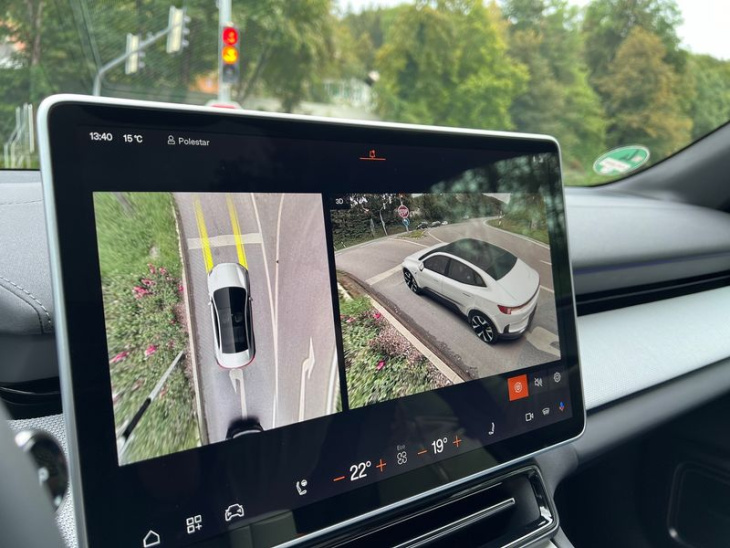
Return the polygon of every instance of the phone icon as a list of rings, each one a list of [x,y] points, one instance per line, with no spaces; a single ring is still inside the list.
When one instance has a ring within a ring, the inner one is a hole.
[[[302,496],[307,494],[307,488],[306,490],[307,483],[308,483],[306,479],[302,479],[301,481],[297,481],[296,484],[296,489],[299,495]]]

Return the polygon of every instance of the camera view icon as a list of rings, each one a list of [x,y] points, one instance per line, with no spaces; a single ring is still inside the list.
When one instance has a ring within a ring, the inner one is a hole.
[[[225,521],[228,522],[232,521],[233,519],[240,518],[244,517],[244,510],[241,505],[236,503],[231,505],[226,509],[225,514]]]
[[[529,395],[529,391],[527,375],[522,375],[514,377],[508,379],[509,400],[512,401],[528,397]]]

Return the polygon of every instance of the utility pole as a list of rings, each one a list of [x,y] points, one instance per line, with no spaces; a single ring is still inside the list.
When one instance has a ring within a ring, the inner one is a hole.
[[[218,0],[219,14],[219,33],[218,31],[219,53],[218,58],[220,61],[222,54],[222,42],[220,38],[224,28],[232,24],[232,13],[231,0]],[[221,102],[231,102],[231,83],[224,83],[223,72],[223,66],[219,60],[218,89],[218,100]]]

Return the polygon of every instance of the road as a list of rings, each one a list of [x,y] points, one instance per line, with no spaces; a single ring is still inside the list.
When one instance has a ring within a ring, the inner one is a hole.
[[[407,238],[401,235],[383,238],[336,252],[336,268],[353,276],[378,298],[385,299],[405,326],[418,326],[411,333],[434,346],[445,356],[448,364],[465,372],[472,378],[481,378],[551,361],[559,357],[557,342],[557,322],[553,288],[552,267],[549,247],[533,240],[489,226],[486,219],[474,219],[465,222],[427,229],[423,237],[418,239]],[[541,286],[534,320],[525,336],[515,340],[503,340],[492,346],[487,345],[476,337],[464,317],[427,296],[413,294],[404,283],[401,264],[406,256],[436,244],[453,241],[466,237],[475,238],[490,242],[511,252],[539,272]]]
[[[315,195],[249,194],[179,194],[174,194],[179,214],[183,257],[189,277],[187,290],[191,313],[191,328],[201,401],[209,442],[224,441],[230,423],[238,419],[256,419],[265,430],[332,413],[339,385],[331,294],[321,198]],[[254,361],[243,369],[224,370],[215,361],[214,338],[207,286],[207,273],[212,266],[226,262],[238,262],[249,269],[256,354]]]

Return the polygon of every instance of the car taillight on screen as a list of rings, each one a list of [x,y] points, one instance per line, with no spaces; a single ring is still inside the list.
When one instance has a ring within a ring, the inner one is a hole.
[[[498,305],[498,309],[504,314],[510,315],[515,308],[513,308],[501,305]]]

